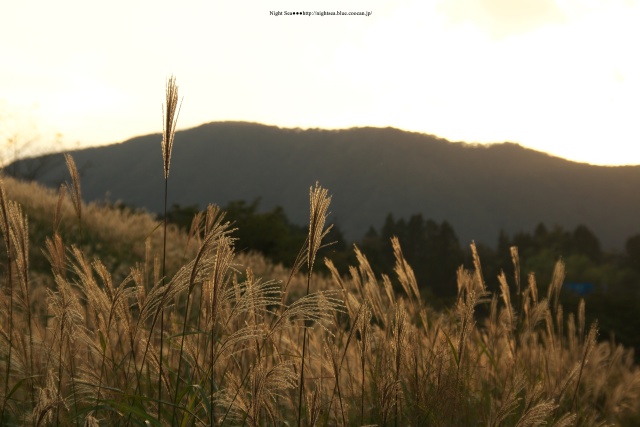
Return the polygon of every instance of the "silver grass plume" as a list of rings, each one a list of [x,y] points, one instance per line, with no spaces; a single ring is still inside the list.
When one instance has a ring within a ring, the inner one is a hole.
[[[181,102],[178,106],[178,87],[176,83],[176,78],[172,75],[169,79],[166,86],[166,110],[163,104],[163,131],[162,148],[164,164],[164,176],[166,180],[169,176],[171,156],[175,133],[176,126],[181,106]]]
[[[74,208],[79,222],[81,221],[82,215],[82,203],[80,183],[79,174],[74,161],[73,157],[69,154],[65,154],[66,164],[73,182],[71,184],[67,184]],[[62,189],[59,197],[62,198]]]
[[[315,188],[310,187],[310,223],[308,239],[308,255],[307,260],[309,272],[312,270],[317,252],[320,249],[322,240],[329,232],[333,225],[331,225],[325,229],[324,227],[328,214],[328,210],[332,197],[328,195],[328,190],[322,187],[316,181]]]

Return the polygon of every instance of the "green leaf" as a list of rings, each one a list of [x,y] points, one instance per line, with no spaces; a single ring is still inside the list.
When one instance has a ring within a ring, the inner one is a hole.
[[[103,353],[104,354],[106,350],[106,344],[104,336],[102,332],[103,331],[99,331],[99,335],[101,348]]]

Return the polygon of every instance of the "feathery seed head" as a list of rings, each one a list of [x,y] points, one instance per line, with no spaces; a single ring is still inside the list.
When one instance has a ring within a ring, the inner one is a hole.
[[[328,209],[332,197],[328,195],[328,190],[322,187],[316,181],[315,188],[310,187],[310,223],[308,239],[308,257],[307,259],[309,271],[312,269],[317,251],[320,249],[322,240],[328,233],[332,226],[329,226],[326,230],[324,227],[328,214]]]
[[[171,76],[168,81],[166,87],[166,110],[163,105],[163,133],[162,146],[164,165],[164,175],[165,179],[168,179],[170,167],[170,162],[176,126],[180,108],[178,104],[178,85],[177,87],[175,76]]]
[[[80,221],[82,216],[82,200],[81,195],[80,180],[78,171],[73,158],[68,152],[65,156],[66,164],[72,179],[72,184],[68,185],[69,191],[78,220]],[[60,198],[62,198],[62,190],[60,193]]]

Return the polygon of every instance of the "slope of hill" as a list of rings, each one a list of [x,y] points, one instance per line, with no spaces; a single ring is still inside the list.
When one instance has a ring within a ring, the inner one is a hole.
[[[108,267],[116,280],[121,280],[130,273],[130,269],[137,263],[145,262],[145,258],[161,260],[162,250],[162,228],[158,226],[159,222],[148,213],[132,211],[98,203],[82,204],[82,229],[78,230],[78,222],[68,194],[61,205],[61,219],[59,230],[65,244],[69,246],[76,245],[83,251],[89,260],[100,258]],[[58,192],[32,182],[30,183],[3,176],[1,180],[9,200],[19,203],[28,218],[31,272],[41,281],[51,276],[51,262],[45,258],[45,241],[54,234],[53,216],[58,202]],[[168,229],[167,248],[167,270],[171,274],[183,264],[186,257],[193,256],[197,249],[197,242],[193,239],[189,239],[186,233],[170,225]],[[275,265],[258,253],[245,251],[236,253],[236,262],[239,269],[249,268],[259,277],[266,277],[277,280],[289,279],[290,270],[280,265]],[[305,276],[292,278],[292,287],[303,289]]]
[[[288,129],[243,122],[208,123],[176,134],[169,184],[169,202],[183,205],[215,203],[223,205],[232,200],[261,198],[261,208],[268,209],[280,204],[294,222],[305,224],[308,220],[308,188],[317,180],[332,193],[332,220],[343,229],[348,240],[359,239],[371,225],[378,227],[390,211],[398,218],[421,212],[425,218],[450,221],[464,246],[473,239],[493,246],[501,229],[511,233],[532,230],[538,222],[572,228],[581,223],[592,229],[606,247],[622,247],[626,238],[640,231],[640,199],[636,196],[640,183],[640,166],[604,167],[575,163],[508,143],[485,146],[451,142],[428,135],[387,128],[356,128],[344,130]],[[163,183],[160,134],[134,138],[122,143],[72,152],[81,173],[84,197],[88,200],[109,198],[157,212],[161,210]],[[62,155],[53,155],[49,166],[36,179],[52,187],[67,179]],[[19,170],[28,170],[34,159],[28,159],[13,166]]]

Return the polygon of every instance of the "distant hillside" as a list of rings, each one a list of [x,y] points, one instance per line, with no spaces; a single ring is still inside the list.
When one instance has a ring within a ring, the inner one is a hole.
[[[216,203],[222,205],[232,200],[261,198],[261,208],[268,209],[280,204],[294,222],[304,224],[308,219],[308,189],[317,180],[333,194],[331,219],[344,230],[348,240],[360,239],[371,224],[378,228],[390,211],[398,218],[421,212],[425,218],[450,221],[464,246],[473,239],[493,246],[501,229],[508,232],[531,231],[539,222],[571,228],[584,223],[600,238],[604,247],[622,247],[626,238],[640,231],[640,166],[604,167],[575,163],[508,143],[485,146],[451,142],[428,135],[387,128],[356,128],[344,130],[288,129],[242,122],[224,122],[207,124],[177,133],[171,162],[169,202],[183,205]],[[122,143],[72,152],[81,173],[83,194],[86,200],[109,198],[158,212],[162,207],[163,173],[159,133],[135,138]],[[52,187],[68,179],[62,155],[54,155],[36,180]],[[38,159],[28,159],[11,166],[19,172],[31,170]]]

